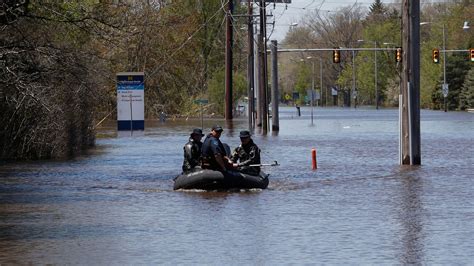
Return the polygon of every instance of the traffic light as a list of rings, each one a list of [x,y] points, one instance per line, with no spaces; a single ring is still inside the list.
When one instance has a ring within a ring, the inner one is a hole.
[[[440,62],[439,53],[439,49],[435,48],[432,51],[432,59],[434,63],[438,64]]]
[[[340,51],[338,47],[335,47],[333,51],[333,62],[336,63],[340,63]]]
[[[473,62],[474,62],[474,48],[470,48],[472,49],[469,49],[470,57],[470,61]]]
[[[396,61],[397,63],[402,61],[402,49],[401,47],[397,47],[396,50]]]

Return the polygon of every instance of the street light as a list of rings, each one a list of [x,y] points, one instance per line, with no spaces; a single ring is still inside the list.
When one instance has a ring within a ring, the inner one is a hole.
[[[465,21],[463,26],[463,30],[465,30],[466,31],[470,29],[470,26],[468,24],[470,23],[467,21]]]

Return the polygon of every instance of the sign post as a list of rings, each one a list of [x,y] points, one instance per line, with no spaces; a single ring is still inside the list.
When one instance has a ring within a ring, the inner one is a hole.
[[[204,130],[203,125],[203,104],[208,104],[208,99],[198,99],[194,100],[194,102],[195,104],[199,104],[200,105],[201,117],[201,130]]]
[[[144,72],[121,72],[117,74],[117,129],[120,131],[144,130]]]
[[[444,98],[444,111],[447,112],[447,98],[449,91],[449,85],[447,83],[443,83],[442,86],[442,91]]]

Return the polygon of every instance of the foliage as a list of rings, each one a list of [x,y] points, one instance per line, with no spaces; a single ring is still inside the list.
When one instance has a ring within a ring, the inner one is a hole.
[[[449,92],[447,98],[447,106],[448,110],[454,110],[459,108],[460,98],[460,93],[462,89],[464,83],[465,77],[470,68],[469,68],[471,63],[466,60],[466,56],[462,54],[455,54],[452,56],[448,56],[447,59],[446,72],[446,76],[447,84],[449,84]],[[444,97],[441,89],[443,81],[444,80],[440,79],[437,88],[434,88],[432,93],[433,109],[444,109]]]
[[[80,5],[52,3],[35,4],[25,1],[17,3],[13,1],[0,6],[0,20],[2,29],[0,33],[0,71],[2,78],[0,82],[0,119],[3,129],[0,133],[0,158],[8,159],[25,158],[29,159],[70,156],[94,143],[94,111],[104,95],[99,89],[104,85],[100,77],[103,65],[91,43],[92,38],[99,39],[97,33],[101,27],[108,29],[106,22],[85,10],[91,9],[86,2]]]
[[[377,45],[378,49],[401,47],[401,36],[400,31],[401,23],[400,10],[387,6],[381,0],[375,0],[366,11],[356,4],[341,9],[336,12],[326,13],[320,10],[309,12],[303,21],[302,26],[299,30],[291,30],[285,39],[285,45],[300,48],[323,48],[340,47],[373,48]],[[421,46],[420,99],[422,108],[440,108],[442,101],[441,90],[442,64],[433,64],[431,57],[431,50],[436,47],[442,50],[443,46],[443,24],[445,29],[447,50],[463,50],[473,47],[474,41],[474,35],[461,29],[463,21],[473,21],[474,6],[467,1],[449,1],[441,3],[423,4],[421,12],[421,21],[426,22],[420,28]],[[335,83],[343,90],[345,105],[349,105],[348,96],[353,86],[353,73],[355,73],[355,81],[358,92],[358,103],[371,105],[375,104],[376,85],[375,78],[377,73],[377,91],[380,105],[398,105],[398,99],[401,69],[401,63],[395,62],[395,52],[388,49],[384,51],[377,51],[377,66],[375,70],[375,53],[371,51],[355,51],[355,70],[353,68],[351,51],[341,51],[341,64],[335,64],[331,62],[331,56],[329,52],[320,52],[311,54],[312,57],[324,57],[324,81],[325,87],[332,87]],[[448,52],[447,69],[447,82],[450,86],[450,94],[447,99],[451,109],[457,109],[460,102],[459,93],[464,76],[467,72],[466,66],[467,60],[463,52]],[[299,77],[298,73],[294,73],[285,77],[284,84],[291,84],[296,82]],[[285,69],[295,69],[286,65]],[[289,64],[294,64],[291,60],[287,60]]]
[[[156,117],[162,111],[177,115],[193,115],[193,100],[208,95],[208,82],[224,65],[224,12],[221,0],[191,1],[187,0],[175,1],[162,0],[152,1],[4,1],[0,6],[0,71],[2,75],[0,97],[0,121],[4,128],[0,133],[0,158],[12,159],[19,158],[41,158],[62,157],[74,154],[94,143],[94,129],[98,121],[115,113],[116,97],[115,73],[127,71],[145,71],[145,94],[146,118]],[[242,45],[243,38],[236,36],[234,49],[236,73],[243,72]],[[234,94],[240,96],[245,83],[241,74],[234,78]],[[237,4],[234,12],[243,12]]]
[[[470,109],[474,108],[474,67],[471,67],[466,76],[464,83],[460,92],[459,99],[460,100],[459,104],[459,108],[462,110]]]
[[[215,72],[213,76],[209,81],[208,86],[208,94],[210,106],[209,110],[214,113],[223,113],[225,106],[225,88],[225,68]],[[233,95],[232,97],[233,101],[232,106],[237,106],[237,102],[244,97],[247,96],[247,84],[245,76],[241,73],[234,73],[233,78]]]

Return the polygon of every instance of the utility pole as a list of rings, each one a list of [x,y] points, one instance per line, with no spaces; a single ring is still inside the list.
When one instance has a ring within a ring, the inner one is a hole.
[[[272,109],[272,131],[279,131],[279,99],[278,76],[278,70],[277,53],[278,45],[276,40],[272,40],[270,49],[271,49],[272,74],[272,91],[271,95]]]
[[[248,124],[249,131],[253,132],[253,127],[254,103],[254,54],[253,21],[253,9],[252,4],[253,1],[249,0],[248,3],[248,63],[248,71],[247,75],[248,81],[248,120],[249,126]]]
[[[226,47],[225,52],[226,56],[225,69],[225,120],[232,120],[232,113],[233,109],[232,104],[232,82],[233,60],[232,52],[233,44],[233,20],[232,16],[233,10],[233,0],[229,0],[226,6]]]
[[[402,115],[400,140],[401,150],[400,163],[404,165],[421,165],[420,136],[420,52],[420,5],[419,1],[403,0],[402,21],[403,65],[401,91],[401,113]]]
[[[260,58],[259,62],[261,63],[260,67],[261,71],[261,76],[259,80],[260,81],[259,92],[261,104],[260,105],[261,110],[259,110],[261,114],[261,118],[262,133],[265,134],[268,132],[268,110],[267,87],[268,82],[267,75],[267,57],[266,48],[267,50],[266,43],[266,8],[264,0],[260,0],[260,34],[259,38]]]

